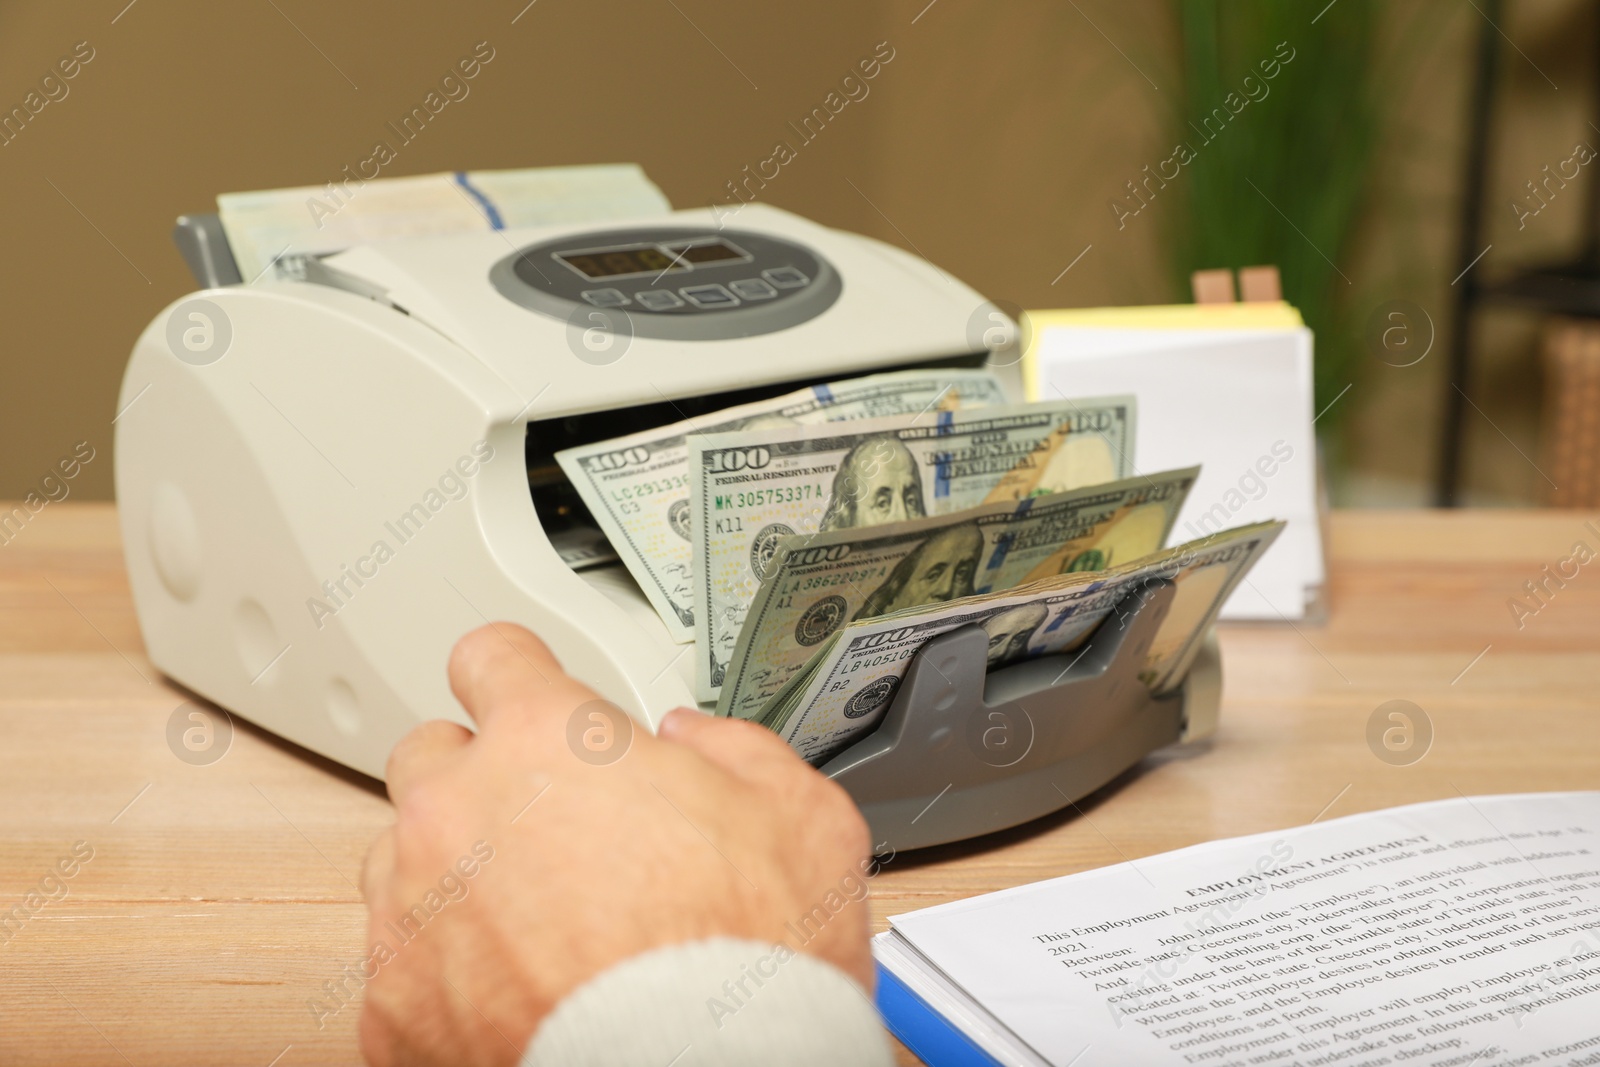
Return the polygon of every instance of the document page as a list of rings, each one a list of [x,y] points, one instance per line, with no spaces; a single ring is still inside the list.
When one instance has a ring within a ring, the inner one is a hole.
[[[1600,792],[1463,798],[1355,816],[1291,830],[1222,841],[911,913],[891,919],[896,951],[878,955],[898,975],[915,959],[924,983],[970,999],[1023,1047],[1000,1060],[1065,1065],[1166,1064],[1374,1067],[1383,1064],[1471,1067],[1600,1064]]]

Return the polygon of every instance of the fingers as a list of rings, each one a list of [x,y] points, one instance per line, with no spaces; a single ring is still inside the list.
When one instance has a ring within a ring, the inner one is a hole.
[[[442,763],[456,754],[471,740],[472,732],[462,725],[444,720],[431,720],[421,724],[399,740],[387,761],[386,778],[388,793],[396,805],[415,783],[425,778]]]
[[[487,625],[465,635],[452,650],[448,670],[451,690],[480,728],[486,728],[491,720],[508,713],[522,715],[550,703],[563,712],[570,711],[573,698],[583,698],[588,689],[567,676],[544,642],[521,625],[503,622]]]
[[[770,782],[773,775],[809,769],[794,750],[766,728],[752,722],[712,716],[681,707],[669,713],[659,725],[658,737],[688,747],[735,776],[754,783]]]
[[[359,1048],[364,1062],[371,1067],[391,1067],[399,1062],[400,1048],[399,1038],[385,1020],[381,1018],[371,1002],[366,1001],[359,1019]]]

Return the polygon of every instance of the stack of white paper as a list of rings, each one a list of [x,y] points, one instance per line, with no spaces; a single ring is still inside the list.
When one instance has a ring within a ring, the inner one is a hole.
[[[1031,397],[1040,399],[1108,393],[1135,393],[1141,417],[1136,449],[1140,470],[1151,471],[1202,463],[1203,473],[1178,520],[1173,538],[1185,540],[1241,524],[1275,518],[1287,520],[1287,530],[1225,605],[1223,619],[1302,619],[1320,594],[1324,573],[1312,404],[1312,335],[1293,310],[1281,305],[1127,309],[1119,316],[1106,311],[1030,313],[1034,333],[1026,367]]]
[[[1600,792],[1453,799],[1343,818],[1323,824],[1223,841],[898,916],[873,947],[885,974],[879,996],[889,1025],[932,1063],[1207,1065],[1501,1067],[1511,1064],[1591,1065],[1600,1061]],[[956,1042],[929,1021],[943,1019],[961,1033]]]

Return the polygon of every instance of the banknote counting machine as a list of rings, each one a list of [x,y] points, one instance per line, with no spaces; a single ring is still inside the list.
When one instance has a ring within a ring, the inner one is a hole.
[[[116,417],[116,488],[133,598],[151,661],[186,688],[310,750],[380,778],[393,743],[419,721],[439,717],[467,721],[448,689],[443,665],[455,640],[487,621],[514,620],[542,635],[567,669],[648,728],[673,707],[693,704],[691,655],[673,641],[621,565],[573,569],[552,544],[584,509],[550,457],[556,451],[839,377],[905,367],[1014,364],[1014,328],[991,303],[927,262],[882,242],[834,230],[771,207],[747,205],[732,220],[693,210],[643,220],[388,240],[301,262],[284,277],[240,281],[215,216],[180,219],[177,241],[206,288],[167,307],[140,336],[126,370]],[[1128,702],[1126,731],[1100,713],[1096,731],[1124,738],[1108,748],[1091,737],[1030,756],[1082,765],[1069,788],[1075,798],[1109,780],[1156,745],[1205,733],[1217,710],[1214,679],[1169,700]],[[952,779],[917,781],[912,748],[939,749],[939,737],[914,736],[917,707],[896,712],[899,759],[850,752],[848,782],[875,782],[861,797],[874,824],[895,821]],[[993,783],[1031,767],[977,760],[979,811],[948,825],[934,812],[894,844],[906,847],[1014,824],[1065,804],[1058,793],[1008,800]],[[1073,710],[1050,705],[1060,678],[1033,684],[1025,703],[1034,721]],[[950,713],[925,683],[904,687]],[[964,804],[960,784],[939,803],[948,811]],[[983,670],[982,654],[961,669]]]

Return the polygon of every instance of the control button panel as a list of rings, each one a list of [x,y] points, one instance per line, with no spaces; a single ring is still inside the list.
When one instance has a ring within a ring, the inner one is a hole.
[[[777,296],[777,292],[769,282],[754,278],[747,278],[729,282],[729,287],[737,296],[747,301],[770,299]]]
[[[619,290],[615,288],[602,288],[583,291],[580,295],[587,302],[595,307],[606,308],[626,306],[630,303],[630,299]]]
[[[793,289],[803,287],[809,284],[810,278],[800,270],[792,266],[783,266],[763,270],[762,274],[770,282],[779,289]]]
[[[696,286],[683,287],[679,291],[682,297],[697,308],[730,308],[740,305],[740,300],[721,284],[710,283]]]
[[[651,311],[663,311],[684,306],[684,302],[677,294],[670,290],[657,289],[637,292],[634,298],[644,309]]]
[[[492,265],[488,280],[503,298],[531,311],[570,323],[574,314],[600,308],[625,316],[635,336],[695,340],[747,337],[793,327],[826,311],[838,298],[844,285],[835,267],[813,249],[773,232],[664,224],[652,226],[626,225],[567,234],[521,247]]]

